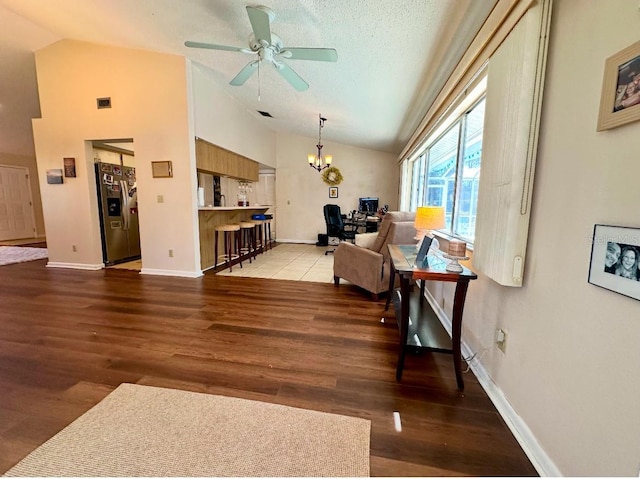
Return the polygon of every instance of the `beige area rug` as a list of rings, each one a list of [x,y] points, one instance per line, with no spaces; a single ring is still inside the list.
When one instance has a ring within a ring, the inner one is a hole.
[[[31,261],[46,258],[48,257],[48,252],[47,248],[20,247],[16,246],[0,246],[0,266],[11,264]]]
[[[362,419],[242,399],[132,384],[122,384],[103,400],[8,471],[6,476],[83,476],[88,477],[229,476],[277,477],[288,476],[369,476],[370,421]]]

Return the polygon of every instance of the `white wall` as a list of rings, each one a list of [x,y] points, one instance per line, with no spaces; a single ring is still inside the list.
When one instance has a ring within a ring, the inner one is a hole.
[[[570,476],[638,476],[640,461],[640,409],[637,404],[640,393],[640,302],[587,283],[593,226],[597,223],[640,227],[638,208],[640,198],[639,175],[640,121],[598,134],[596,127],[605,59],[640,39],[640,14],[638,0],[555,0],[546,79],[526,270],[523,288],[503,287],[483,276],[470,285],[465,312],[463,340],[477,351],[490,347],[481,362],[514,410],[526,424],[560,473]],[[502,327],[508,332],[505,354],[493,345],[494,328]]]
[[[197,229],[195,151],[188,104],[187,68],[183,57],[64,40],[36,52],[36,63],[42,118],[33,121],[36,154],[49,251],[49,265],[58,266],[96,268],[102,266],[102,258],[92,151],[89,140],[133,138],[135,149],[143,273],[194,276],[200,275],[200,260],[197,245]],[[64,185],[47,185],[46,169],[61,168],[63,157],[76,157],[77,178],[65,178]],[[150,161],[169,160],[173,162],[173,178],[152,178]],[[96,98],[111,96],[113,108],[97,110]],[[175,257],[169,258],[168,249],[173,249]],[[162,195],[164,202],[158,203],[157,197]],[[78,251],[73,253],[72,245],[76,245]]]
[[[276,167],[276,136],[274,131],[266,127],[246,109],[215,84],[212,73],[209,69],[201,65],[189,61],[191,71],[194,103],[195,135],[200,138],[258,162],[271,167]]]
[[[339,169],[345,180],[338,186],[339,198],[329,198],[329,186],[322,181],[321,174],[308,166],[307,155],[316,152],[317,139],[282,133],[277,134],[276,210],[278,221],[278,241],[316,242],[318,233],[327,233],[323,213],[323,206],[328,203],[339,205],[343,214],[358,207],[358,198],[366,196],[380,197],[380,207],[387,203],[392,211],[398,206],[398,168],[395,155],[324,141],[323,153],[333,155],[333,165]]]

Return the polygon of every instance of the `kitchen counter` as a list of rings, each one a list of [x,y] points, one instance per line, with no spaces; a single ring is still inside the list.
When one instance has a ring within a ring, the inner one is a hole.
[[[236,206],[227,206],[223,207],[198,207],[201,266],[202,271],[215,267],[216,263],[215,254],[215,227],[226,224],[236,224],[242,221],[246,221],[251,220],[252,215],[266,212],[271,206],[250,206],[246,207]],[[218,244],[220,253],[224,250],[223,235],[219,235]]]
[[[209,206],[205,207],[198,207],[198,211],[223,211],[246,210],[265,210],[269,208],[269,206],[252,205],[254,206],[225,206],[221,207],[217,206],[213,207]]]

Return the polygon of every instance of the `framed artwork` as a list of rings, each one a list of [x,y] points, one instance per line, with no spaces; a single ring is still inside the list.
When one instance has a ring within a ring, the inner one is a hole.
[[[76,176],[76,171],[75,158],[63,158],[64,172],[64,176],[67,177],[71,177],[75,178]]]
[[[152,176],[155,178],[167,178],[173,176],[172,169],[172,161],[151,161],[152,169]]]
[[[640,40],[605,60],[605,66],[598,121],[597,132],[617,127],[640,119]]]
[[[590,263],[588,282],[595,285],[635,299],[640,300],[640,228],[625,227],[596,224],[594,230]]]
[[[338,198],[338,187],[330,187],[329,190],[329,198]]]
[[[61,169],[48,169],[50,170],[46,170],[46,175],[47,183],[50,184],[62,184],[63,182],[63,170]]]

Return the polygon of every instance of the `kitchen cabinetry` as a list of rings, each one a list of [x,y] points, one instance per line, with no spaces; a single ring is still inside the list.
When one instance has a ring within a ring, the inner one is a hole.
[[[196,166],[198,170],[217,175],[250,181],[257,182],[259,177],[259,163],[243,156],[196,137]]]

